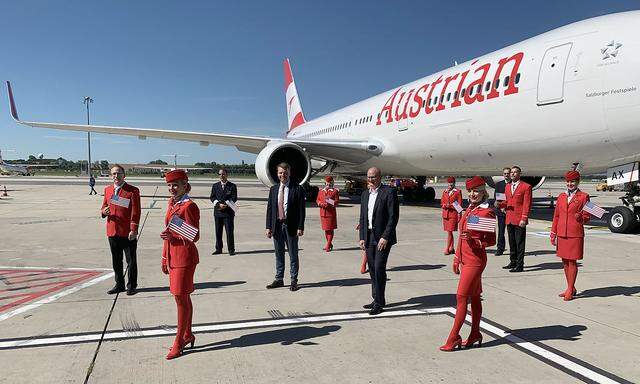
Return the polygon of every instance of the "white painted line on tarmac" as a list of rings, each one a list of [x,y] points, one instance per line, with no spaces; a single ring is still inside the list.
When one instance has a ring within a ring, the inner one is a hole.
[[[21,313],[31,310],[45,304],[51,303],[56,300],[102,281],[113,277],[115,272],[110,272],[97,277],[93,279],[61,291],[51,296],[46,297],[35,302],[25,305],[13,310],[0,315],[0,321],[3,321]]]
[[[480,325],[481,329],[498,339],[504,338],[508,341],[508,345],[512,345],[543,362],[584,381],[597,383],[610,384],[628,383],[628,381],[595,367],[570,356],[564,357],[541,344],[529,342],[501,328],[482,319]],[[367,312],[347,313],[263,320],[200,325],[193,326],[193,333],[205,333],[271,327],[277,327],[304,324],[321,323],[384,318],[389,318],[437,314],[449,314],[455,317],[455,307],[441,307],[439,308],[427,308],[387,311],[372,317]],[[56,337],[26,338],[16,340],[0,341],[0,350],[30,347],[63,345],[70,344],[99,341],[103,334],[99,333],[82,334]],[[127,331],[126,330],[105,332],[103,340],[120,340],[134,338],[172,336],[177,332],[173,327]],[[466,321],[471,322],[471,316],[467,315]]]
[[[383,312],[375,316],[371,316],[366,312],[289,318],[227,323],[204,325],[194,325],[192,329],[194,333],[225,331],[270,327],[304,324],[380,318],[414,316],[428,314],[440,314],[449,313],[454,309],[447,307],[441,308],[415,309]],[[49,346],[55,345],[94,341],[99,341],[102,334],[98,332],[90,334],[56,337],[33,338],[24,340],[4,341],[0,342],[0,349],[23,347]],[[175,335],[176,329],[172,327],[130,331],[120,331],[106,332],[103,340],[118,340],[132,338]]]
[[[498,338],[505,338],[508,342],[528,351],[532,354],[556,364],[573,373],[591,380],[596,383],[611,384],[618,384],[625,381],[617,381],[567,358],[546,349],[542,346],[531,343],[500,328],[490,324],[483,320],[480,323],[480,328]],[[466,320],[471,323],[471,316],[467,314]],[[451,313],[455,315],[453,308]]]

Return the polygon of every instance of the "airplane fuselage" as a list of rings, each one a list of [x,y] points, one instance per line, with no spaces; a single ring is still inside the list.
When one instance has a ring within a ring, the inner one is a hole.
[[[286,138],[322,140],[344,138],[378,141],[383,149],[382,155],[373,157],[361,164],[341,165],[337,171],[363,171],[372,165],[380,166],[385,172],[400,175],[476,174],[492,175],[503,166],[518,164],[530,175],[561,175],[574,163],[580,163],[584,172],[600,172],[610,166],[640,160],[640,11],[634,11],[593,18],[559,28],[423,78],[310,121],[290,131]]]

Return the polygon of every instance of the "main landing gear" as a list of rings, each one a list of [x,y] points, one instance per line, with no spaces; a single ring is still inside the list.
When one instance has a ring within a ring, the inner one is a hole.
[[[402,195],[403,200],[407,202],[421,202],[430,203],[435,200],[435,189],[432,187],[425,187],[426,183],[426,176],[418,176],[413,179],[404,179],[400,181],[399,191]]]
[[[615,233],[634,233],[640,226],[640,187],[638,182],[627,183],[625,188],[626,194],[620,198],[624,205],[615,207],[609,211],[609,215],[607,219],[609,229]]]

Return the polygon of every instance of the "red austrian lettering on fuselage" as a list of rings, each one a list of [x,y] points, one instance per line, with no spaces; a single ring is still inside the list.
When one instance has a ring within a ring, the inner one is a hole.
[[[482,102],[502,95],[506,96],[518,93],[519,88],[516,83],[519,68],[524,56],[524,52],[519,52],[499,60],[491,82],[486,82],[492,67],[492,63],[485,63],[477,67],[478,60],[471,63],[471,67],[462,72],[449,75],[443,80],[444,75],[440,75],[435,81],[423,85],[418,88],[413,88],[406,90],[399,88],[393,92],[384,105],[379,113],[376,125],[380,125],[384,122],[389,123],[409,118],[413,119],[419,116],[421,110],[425,114],[441,111],[447,108],[444,98],[449,102],[449,95],[454,88],[453,101],[448,107],[453,108]],[[508,83],[499,91],[495,84],[508,75]],[[438,98],[437,103],[431,105],[436,89],[442,82],[442,87],[435,94]],[[421,104],[425,104],[424,109]]]

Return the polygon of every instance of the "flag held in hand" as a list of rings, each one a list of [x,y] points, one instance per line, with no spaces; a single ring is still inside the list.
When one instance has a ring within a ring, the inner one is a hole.
[[[496,220],[495,218],[480,217],[475,215],[472,215],[467,218],[467,228],[468,230],[484,232],[495,232]]]
[[[602,218],[602,217],[606,212],[604,209],[598,206],[590,201],[587,201],[583,208],[584,211],[600,219]]]
[[[187,239],[192,242],[193,242],[195,238],[198,233],[198,229],[190,225],[183,220],[179,217],[174,215],[169,223],[168,228],[175,233]]]

